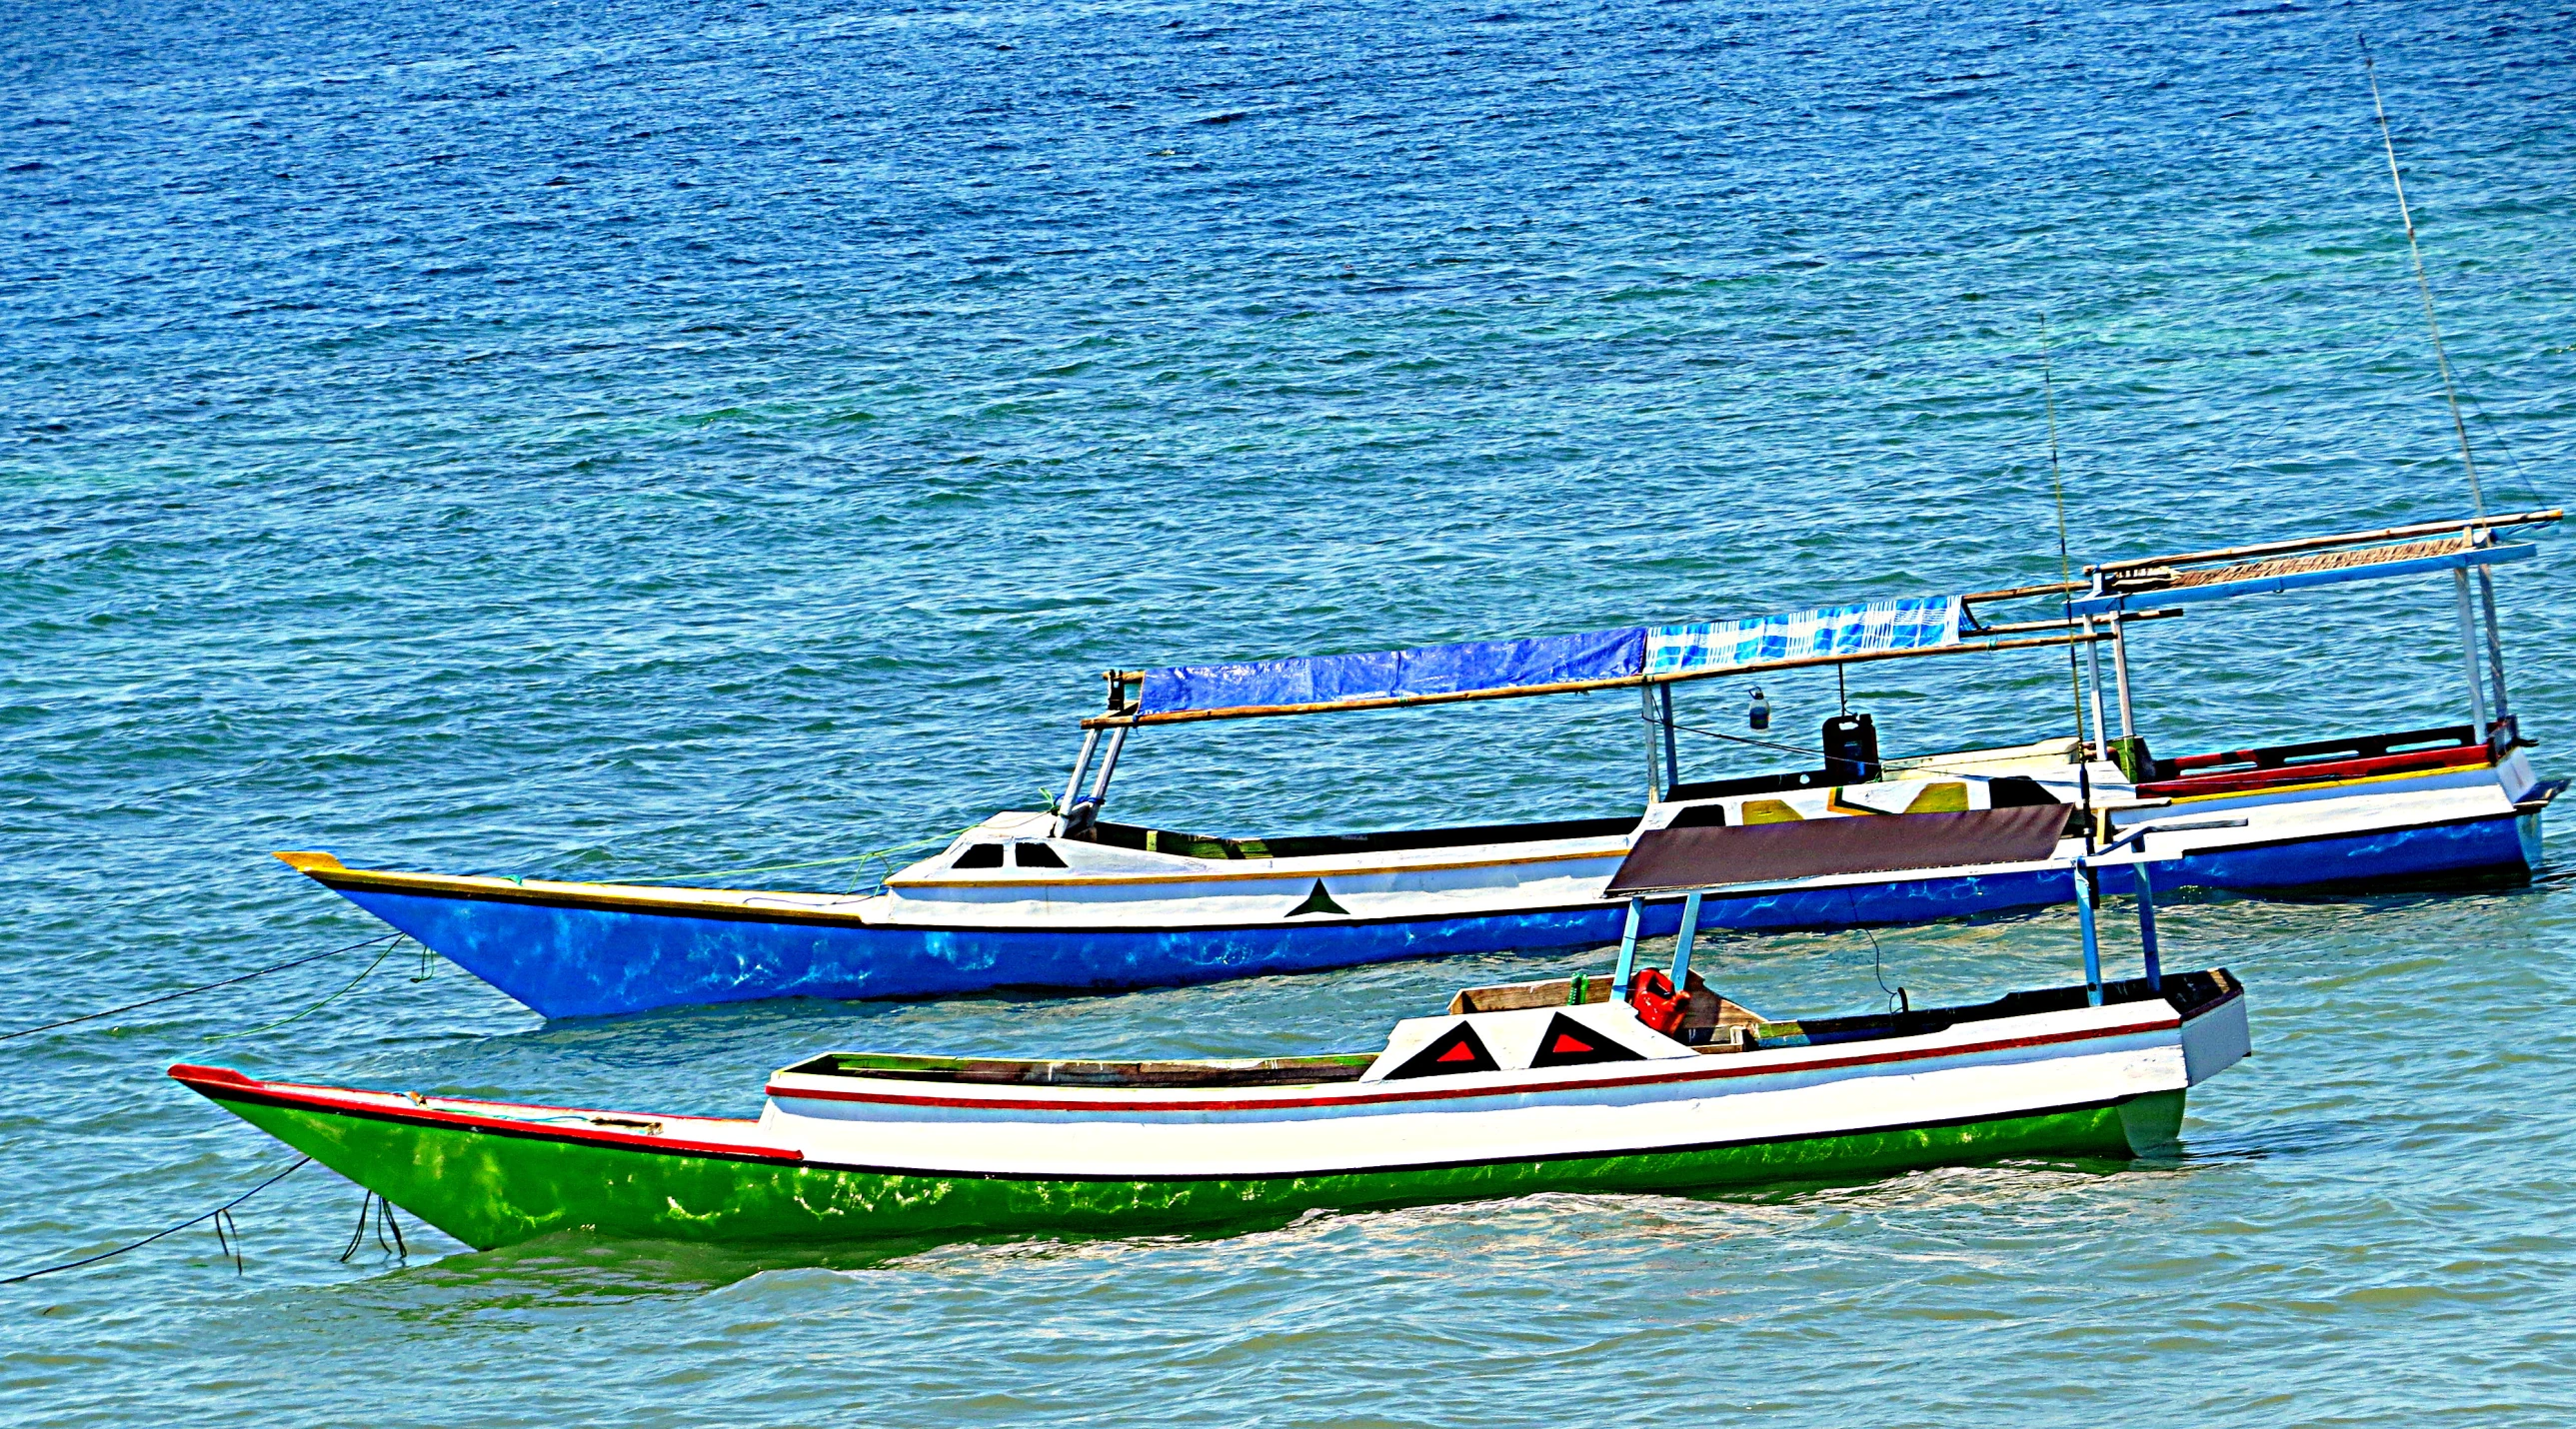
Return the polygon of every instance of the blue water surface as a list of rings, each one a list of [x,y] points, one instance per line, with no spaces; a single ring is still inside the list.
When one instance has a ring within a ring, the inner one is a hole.
[[[2060,571],[2051,399],[2073,561],[2457,515],[2471,504],[2354,37],[2368,30],[2490,507],[2549,504],[2576,421],[2576,20],[2535,5],[1521,3],[541,3],[0,5],[0,1032],[136,1000],[372,936],[377,925],[264,855],[320,847],[356,863],[637,880],[851,858],[1044,801],[1110,668],[1536,635],[2045,581]],[[2227,962],[2252,984],[2257,1057],[2198,1093],[2179,1164],[1998,1167],[1730,1197],[1553,1198],[1313,1220],[1253,1236],[735,1253],[566,1239],[479,1255],[409,1222],[407,1262],[350,1235],[357,1188],[308,1168],[241,1207],[241,1274],[202,1226],[98,1267],[0,1288],[0,1417],[41,1424],[1561,1424],[1745,1417],[1781,1424],[2563,1424],[2576,1417],[2572,921],[2563,871],[2522,887],[2186,903],[2166,915],[2176,962]],[[103,1250],[223,1203],[292,1157],[159,1074],[178,1059],[297,1079],[750,1115],[766,1071],[825,1047],[1213,1056],[1368,1046],[1463,983],[1551,972],[1567,960],[1472,958],[1108,998],[745,1006],[556,1025],[409,951],[360,978],[368,952],[0,1046],[0,1274]],[[1621,812],[1645,786],[1634,696],[1149,731],[1120,766],[1119,817],[1247,835]],[[2465,719],[2448,586],[2431,581],[2253,600],[2138,632],[2139,723],[2165,753]],[[1907,932],[1742,940],[1713,954],[1730,992],[1784,1013],[1980,995],[2069,975],[2072,921],[2059,914]],[[2046,652],[1867,668],[1845,692],[1900,753],[2068,733],[2067,662]],[[2559,774],[2576,636],[2559,543],[2500,581],[2518,707]],[[1820,673],[1767,682],[1784,741],[1802,744],[1845,695]],[[1747,773],[1802,757],[1690,735],[1689,774]],[[1683,692],[1686,723],[1741,734],[1747,689],[1719,681]],[[855,861],[774,875],[825,888],[871,876]]]

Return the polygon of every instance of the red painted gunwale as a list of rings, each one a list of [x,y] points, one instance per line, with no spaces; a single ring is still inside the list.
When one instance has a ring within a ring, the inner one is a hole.
[[[247,1095],[271,1103],[426,1125],[494,1132],[649,1151],[711,1155],[792,1163],[804,1160],[801,1151],[764,1141],[716,1141],[697,1136],[658,1135],[533,1121],[507,1115],[489,1116],[412,1104],[399,1093],[256,1080],[228,1068],[178,1064],[169,1069],[170,1077],[214,1100]],[[659,1115],[495,1102],[442,1096],[436,1100],[548,1116],[597,1116],[684,1123],[694,1127],[729,1123],[756,1132],[758,1121]]]
[[[2310,782],[2328,782],[2410,772],[2429,772],[2486,765],[2492,763],[2485,745],[2475,744],[2360,758],[2285,765],[2264,769],[2232,770],[2185,775],[2135,786],[2140,797],[2179,797],[2249,791]]]

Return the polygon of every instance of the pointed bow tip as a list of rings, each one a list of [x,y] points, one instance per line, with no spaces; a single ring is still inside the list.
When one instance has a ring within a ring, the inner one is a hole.
[[[254,1080],[232,1069],[184,1063],[177,1063],[168,1068],[168,1076],[192,1087],[211,1085],[248,1087],[258,1085]]]
[[[272,856],[300,872],[311,873],[344,869],[344,865],[331,853],[315,851],[276,851]]]

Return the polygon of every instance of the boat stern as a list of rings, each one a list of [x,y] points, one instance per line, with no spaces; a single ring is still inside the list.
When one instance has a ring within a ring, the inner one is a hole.
[[[2243,987],[2228,976],[2233,992],[2222,1000],[2185,1017],[2181,1030],[2187,1085],[2196,1086],[2223,1071],[2252,1053]]]

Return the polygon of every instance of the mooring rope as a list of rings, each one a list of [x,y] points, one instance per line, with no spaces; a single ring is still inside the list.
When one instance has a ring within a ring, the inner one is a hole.
[[[0,1284],[12,1284],[97,1263],[134,1250],[209,1220],[216,1221],[219,1242],[227,1255],[235,1261],[238,1275],[244,1268],[239,1249],[238,1227],[227,1237],[224,1227],[230,1223],[230,1212],[260,1192],[311,1162],[311,1157],[301,1157],[296,1162],[221,1206],[129,1244],[88,1257],[0,1279]]]
[[[221,980],[179,990],[116,1007],[0,1034],[0,1040],[10,1040],[123,1013],[240,983],[276,972],[329,958],[402,937],[401,933],[389,933],[341,947],[295,959]]]
[[[1873,978],[1886,999],[1891,1014],[1904,1007],[1910,1010],[1910,1001],[1902,985],[1892,989],[1884,982],[1882,949],[1873,929],[1861,919],[1855,895],[1849,885],[1843,885],[1842,890],[1854,928],[1864,933],[1872,949],[1873,957]]]
[[[408,1250],[391,1204],[371,1190],[364,1190],[356,1227],[348,1244],[337,1259],[344,1264],[355,1255],[369,1227],[369,1213],[371,1208],[377,1212],[375,1226],[377,1243],[380,1247],[407,1260]],[[391,1231],[393,1242],[387,1246],[385,1239],[387,1230]]]
[[[281,1021],[245,1031],[218,1035],[208,1038],[210,1042],[233,1040],[274,1030],[297,1021],[353,990],[362,983],[398,948],[405,935],[397,933],[377,959],[347,984],[297,1013]]]

